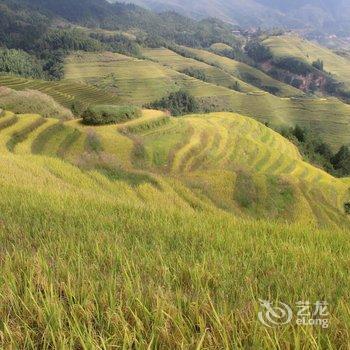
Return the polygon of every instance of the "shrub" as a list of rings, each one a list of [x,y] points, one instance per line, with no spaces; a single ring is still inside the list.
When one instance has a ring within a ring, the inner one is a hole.
[[[261,89],[270,93],[274,95],[278,95],[276,94],[280,93],[280,89],[276,86],[267,85],[263,85],[262,87],[261,85]]]
[[[293,130],[293,134],[296,139],[300,142],[305,142],[306,138],[307,131],[299,126],[300,125],[296,125],[294,129]]]
[[[104,50],[105,46],[103,44],[94,38],[89,37],[84,31],[77,29],[54,29],[49,32],[38,42],[36,47],[37,51],[48,51],[63,50],[67,52],[73,50],[79,50],[92,52]]]
[[[197,102],[194,97],[187,92],[180,90],[181,91],[174,92],[160,100],[153,103],[151,105],[152,108],[161,109],[170,111],[172,115],[177,116],[192,113],[198,111],[198,106]]]
[[[105,105],[96,105],[88,108],[83,112],[83,123],[87,125],[102,125],[118,123],[137,118],[141,116],[141,111],[139,108],[132,106],[127,106]]]
[[[331,158],[331,162],[335,170],[337,170],[340,176],[346,176],[350,175],[350,151],[349,147],[345,146],[342,146],[336,154]]]
[[[268,60],[272,58],[272,54],[269,48],[265,46],[257,41],[251,41],[246,45],[245,50],[246,54],[252,59],[256,62],[263,62]]]
[[[342,84],[338,82],[332,78],[328,78],[325,83],[324,88],[325,92],[332,95],[338,93],[339,89],[341,85]]]
[[[241,88],[241,86],[239,82],[237,80],[235,83],[229,86],[230,89],[238,92],[242,91]]]
[[[62,50],[58,50],[56,51],[49,51],[43,52],[40,56],[43,62],[43,69],[45,73],[50,79],[55,80],[59,80],[63,78],[64,76],[64,61],[66,53]]]
[[[134,41],[126,36],[121,34],[109,35],[101,33],[90,33],[90,37],[97,40],[106,45],[106,46],[110,51],[133,56],[140,56],[141,53],[139,45]]]
[[[303,83],[303,80],[293,77],[290,83],[290,85],[294,87],[299,89]]]
[[[321,71],[325,70],[324,69],[324,64],[322,60],[318,59],[312,63],[312,66],[317,69]]]
[[[344,203],[344,210],[347,215],[350,215],[350,202],[346,202],[348,203]]]
[[[208,80],[206,75],[202,70],[193,68],[191,67],[192,68],[187,68],[182,71],[182,73],[194,78],[198,79],[202,81],[207,82]]]
[[[330,161],[333,156],[333,153],[331,148],[328,144],[324,142],[320,142],[320,144],[319,144],[315,147],[315,151],[319,154],[323,156],[327,161]]]
[[[285,70],[286,70],[292,73],[304,76],[308,74],[313,72],[314,68],[309,64],[298,59],[293,57],[282,57],[284,58],[279,58],[275,60],[274,59],[274,64],[279,68]]]
[[[224,49],[220,51],[218,51],[212,50],[216,53],[228,58],[232,59],[236,59],[236,55],[234,50],[232,49],[227,49],[229,48],[225,49]]]
[[[249,84],[253,85],[257,87],[262,87],[263,85],[263,83],[261,79],[260,79],[256,76],[248,72],[242,72],[240,75],[240,77],[241,79]]]

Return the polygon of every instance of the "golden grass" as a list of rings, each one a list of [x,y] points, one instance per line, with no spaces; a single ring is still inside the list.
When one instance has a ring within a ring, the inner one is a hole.
[[[50,119],[31,133],[10,152],[5,146],[14,133],[24,129],[41,117],[33,115],[19,116],[16,123],[0,130],[0,177],[0,348],[61,349],[71,348],[94,349],[128,348],[143,349],[219,349],[276,348],[335,349],[346,348],[350,345],[349,288],[348,266],[349,250],[348,227],[343,232],[339,226],[348,225],[348,220],[342,212],[342,201],[348,198],[349,179],[336,179],[303,162],[295,146],[257,121],[232,113],[217,113],[170,119],[167,124],[155,125],[151,121],[162,116],[157,111],[145,111],[138,123],[150,123],[153,127],[135,129],[134,134],[124,135],[116,125],[88,128],[76,121],[64,122],[60,128],[57,120]],[[293,305],[300,300],[327,300],[330,305],[330,327],[326,330],[316,327],[300,327],[294,324],[270,329],[260,324],[257,318],[259,299],[280,301]],[[147,167],[135,167],[133,142],[136,138],[144,148]],[[84,143],[92,132],[101,143],[103,151],[94,151],[87,157]],[[76,129],[80,133],[70,146],[69,155],[57,152],[62,144]],[[76,167],[78,155],[95,162],[96,167]],[[38,155],[29,154],[39,138]],[[172,159],[172,168],[162,166]],[[267,161],[258,167],[259,158]],[[9,112],[1,120],[13,117]]]

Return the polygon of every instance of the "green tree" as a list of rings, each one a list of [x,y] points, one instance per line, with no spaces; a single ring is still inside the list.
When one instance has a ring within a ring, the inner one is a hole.
[[[293,131],[293,134],[296,139],[301,143],[306,141],[306,133],[307,133],[305,129],[304,129],[298,125],[296,125]]]
[[[256,62],[260,63],[268,60],[272,58],[272,54],[269,48],[257,41],[251,41],[246,45],[245,50],[246,54]]]
[[[198,106],[196,101],[194,97],[187,92],[182,90],[172,93],[168,96],[163,98],[159,101],[157,101],[151,104],[151,108],[161,109],[170,111],[172,115],[176,116],[183,115],[196,112],[198,110]]]
[[[332,157],[331,162],[333,165],[335,170],[339,171],[340,175],[345,176],[350,174],[350,151],[349,147],[345,146],[342,146],[336,154]]]
[[[321,71],[325,70],[324,69],[324,62],[322,60],[318,59],[312,63],[312,66],[317,69]]]
[[[0,49],[0,72],[34,78],[42,78],[44,74],[41,64],[35,57],[21,50],[10,49]]]

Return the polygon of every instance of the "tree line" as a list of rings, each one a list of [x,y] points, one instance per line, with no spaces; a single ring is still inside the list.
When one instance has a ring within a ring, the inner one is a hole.
[[[336,177],[345,177],[350,176],[350,148],[346,145],[341,146],[337,151],[333,151],[332,147],[321,138],[310,130],[297,125],[295,127],[285,128],[278,128],[276,129],[280,134],[294,143],[299,149],[306,160],[322,168],[327,172]]]

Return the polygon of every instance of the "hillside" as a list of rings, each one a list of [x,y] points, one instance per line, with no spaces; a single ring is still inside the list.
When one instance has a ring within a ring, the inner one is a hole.
[[[350,57],[346,50],[350,29],[348,1],[310,0],[202,0],[192,3],[181,0],[132,0],[148,9],[133,4],[102,0],[0,0],[0,349],[149,350],[297,350],[350,349],[350,288],[349,264],[350,240]],[[297,36],[298,32],[318,40],[330,40],[337,33],[334,52]],[[275,26],[293,28],[282,35]]]
[[[348,180],[337,180],[302,161],[295,147],[280,136],[252,119],[229,113],[170,118],[153,111],[146,111],[140,119],[122,125],[88,128],[75,121],[60,123],[54,119],[41,120],[40,116],[4,114],[0,119],[1,150],[0,179],[2,194],[0,198],[2,254],[0,280],[7,282],[1,284],[1,347],[13,346],[24,349],[28,343],[37,348],[83,347],[98,348],[125,346],[172,348],[222,348],[222,344],[234,344],[243,349],[249,344],[263,349],[295,343],[320,348],[326,343],[339,349],[349,343],[349,336],[338,337],[340,324],[348,328],[346,301],[349,297],[347,266],[349,246],[348,233],[338,228],[350,222],[342,212],[343,201],[348,199]],[[271,297],[294,303],[304,294],[312,300],[320,299],[320,292],[333,307],[327,332],[293,326],[268,330],[259,323],[256,317],[259,297]],[[324,225],[333,227],[331,231],[320,229]],[[254,220],[258,218],[270,218],[269,222]]]
[[[291,86],[272,78],[259,69],[239,61],[216,54],[207,50],[200,49],[181,46],[177,46],[176,50],[185,56],[193,57],[195,60],[203,62],[211,66],[218,68],[223,71],[240,79],[249,84],[254,86],[259,89],[281,97],[299,97],[304,95],[301,91]],[[170,57],[167,57],[162,61],[166,64]]]
[[[171,91],[177,90],[180,86],[192,91],[197,97],[222,96],[230,94],[230,90],[209,84],[207,84],[171,69],[162,66],[149,60],[138,59],[120,55],[108,54],[90,54],[78,53],[69,57],[66,61],[65,68],[65,78],[74,81],[82,81],[113,92],[119,96],[125,102],[139,104],[143,104],[152,102],[164,96]],[[129,69],[132,65],[133,69]]]
[[[184,118],[172,118],[155,111],[145,111],[143,116],[139,119],[115,126],[88,127],[83,125],[77,120],[68,121],[63,123],[58,120],[45,119],[42,123],[36,123],[41,118],[35,115],[19,116],[11,123],[7,123],[15,117],[10,114],[2,118],[2,145],[13,153],[27,155],[32,153],[60,157],[74,164],[90,170],[101,167],[102,172],[111,172],[112,178],[125,177],[125,181],[147,182],[151,185],[161,181],[180,182],[192,198],[197,198],[198,205],[226,210],[234,214],[252,217],[270,217],[276,220],[311,222],[323,225],[331,224],[344,225],[348,220],[342,213],[348,194],[347,180],[336,180],[326,173],[311,166],[303,161],[296,147],[279,135],[256,121],[236,114],[222,113],[189,116]],[[242,181],[247,185],[242,188],[237,185]],[[180,193],[177,202],[184,202]]]
[[[0,30],[1,28],[0,43],[9,47],[37,51],[46,40],[46,38],[59,23],[58,28],[70,28],[74,25],[92,28],[96,28],[113,31],[131,31],[143,40],[148,37],[150,41],[167,40],[174,41],[180,44],[210,45],[215,42],[220,41],[234,45],[238,39],[233,35],[231,26],[218,20],[205,20],[198,22],[173,12],[158,14],[132,4],[119,3],[111,4],[105,0],[62,0],[58,2],[54,0],[0,0],[1,15]],[[16,36],[12,31],[16,28]],[[61,49],[65,48],[61,44]]]
[[[344,84],[346,90],[350,91],[350,72],[349,67],[350,63],[350,59],[346,57],[338,55],[329,49],[295,35],[284,35],[280,36],[276,36],[266,39],[263,43],[268,47],[269,47],[275,58],[292,57],[311,64],[319,59],[323,62],[325,71],[331,73],[334,79]]]
[[[282,93],[302,95],[300,91],[277,81],[257,70],[239,62],[202,50],[186,48],[198,60],[188,59],[166,50],[143,50],[144,54],[152,60],[138,59],[112,54],[93,54],[79,53],[72,55],[66,60],[65,69],[66,79],[86,82],[115,93],[123,103],[133,103],[143,105],[181,88],[191,92],[200,102],[204,109],[221,111],[226,110],[253,117],[262,122],[266,122],[276,125],[293,125],[298,124],[310,128],[320,135],[335,148],[349,142],[350,132],[349,122],[350,114],[350,106],[335,99],[324,99],[297,97],[277,97],[240,80],[248,78],[256,84],[258,80],[261,85],[269,85],[278,87]],[[208,78],[207,83],[180,72],[186,67],[191,67],[202,70]],[[227,87],[232,82],[238,81],[243,91],[239,92]],[[133,70],[129,70],[132,63]]]
[[[108,103],[115,104],[119,102],[119,99],[115,95],[104,92],[90,85],[69,81],[61,80],[57,82],[55,81],[34,80],[13,76],[0,75],[0,84],[15,90],[22,91],[27,89],[40,91],[53,97],[56,101],[69,108],[71,108],[73,103],[77,102],[88,105],[92,103],[101,103],[99,104]]]
[[[94,104],[130,104],[145,105],[165,96],[170,92],[185,89],[196,97],[204,111],[230,111],[249,116],[272,125],[299,125],[310,128],[336,149],[342,145],[349,143],[350,133],[349,119],[350,115],[350,106],[334,98],[305,98],[302,92],[272,78],[261,71],[245,64],[213,53],[205,50],[177,47],[180,54],[168,49],[142,49],[143,59],[107,52],[73,52],[66,58],[64,68],[65,79],[58,81],[49,81],[4,75],[0,75],[0,84],[16,90],[37,90],[49,95],[66,107],[71,108],[76,105],[85,107]],[[190,76],[191,71],[204,74],[204,79]],[[280,96],[273,95],[261,89],[273,91]]]

